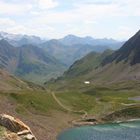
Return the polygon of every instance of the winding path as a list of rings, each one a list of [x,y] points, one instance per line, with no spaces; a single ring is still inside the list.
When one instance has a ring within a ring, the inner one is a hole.
[[[51,92],[52,96],[59,106],[60,106],[65,110],[70,112],[83,114],[81,118],[84,119],[86,118],[88,114],[85,110],[81,110],[77,111],[71,109],[62,104],[58,98],[56,97],[54,92]]]

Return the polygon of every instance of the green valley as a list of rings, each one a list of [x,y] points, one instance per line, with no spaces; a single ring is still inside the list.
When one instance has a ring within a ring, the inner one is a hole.
[[[140,119],[140,102],[139,97],[140,97],[139,62],[139,51],[140,31],[139,31],[131,38],[117,51],[107,50],[103,52],[91,52],[75,62],[64,72],[67,66],[62,63],[54,57],[47,53],[41,48],[30,44],[15,48],[6,41],[1,39],[0,44],[0,62],[1,66],[0,75],[0,112],[8,114],[12,114],[12,116],[16,116],[28,124],[33,132],[39,140],[55,140],[57,136],[61,131],[73,126],[92,125],[103,123],[121,121],[125,121],[133,119]],[[0,126],[0,135],[2,135],[4,130]],[[46,81],[47,77],[49,77],[50,81]]]

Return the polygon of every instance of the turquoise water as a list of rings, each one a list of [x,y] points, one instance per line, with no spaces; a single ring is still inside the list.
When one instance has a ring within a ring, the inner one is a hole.
[[[58,136],[57,140],[140,140],[140,121],[135,121],[133,122],[124,123],[114,124],[107,124],[92,126],[87,126],[72,128],[67,130],[63,132]]]

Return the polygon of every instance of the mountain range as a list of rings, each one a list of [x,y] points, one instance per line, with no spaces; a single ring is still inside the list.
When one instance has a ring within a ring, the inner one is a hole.
[[[100,123],[103,123],[130,120],[140,118],[140,107],[139,103],[140,91],[140,54],[140,31],[139,31],[131,38],[119,49],[115,51],[110,49],[99,51],[93,51],[84,56],[85,54],[86,48],[80,49],[82,55],[78,54],[75,62],[66,71],[66,66],[62,62],[46,51],[44,51],[45,47],[41,47],[42,43],[38,45],[36,44],[26,44],[16,47],[5,39],[0,40],[0,112],[3,112],[7,114],[13,114],[13,116],[18,116],[27,123],[36,135],[37,139],[44,140],[54,140],[61,131],[75,125],[95,124],[95,120]],[[63,73],[65,71],[63,75],[51,80],[44,85],[37,85],[19,78],[20,77],[29,81],[40,82],[46,81],[47,77],[55,77],[55,74],[59,72],[57,76]],[[3,138],[6,129],[0,125],[0,137]],[[55,42],[66,47],[70,47],[57,40],[52,40]],[[59,50],[56,46],[51,46],[49,51],[53,51],[56,49],[51,49],[53,47]],[[17,137],[12,133],[12,140]],[[65,56],[66,58],[71,57],[72,53],[70,56]],[[70,54],[66,50],[65,53]],[[77,44],[73,45],[71,46],[77,46]],[[51,42],[48,46],[52,45]],[[83,46],[88,44],[82,44]]]
[[[0,43],[0,67],[4,69],[5,69],[11,73],[21,77],[27,80],[32,81],[40,81],[43,77],[46,81],[48,75],[49,76],[51,77],[55,76],[65,69],[63,64],[62,64],[57,60],[53,57],[48,54],[41,49],[36,46],[32,45],[24,45],[20,47],[14,47],[11,45],[5,40],[1,40]]]
[[[0,35],[0,39],[2,39],[6,40],[12,45],[16,47],[18,47],[23,45],[30,44],[37,45],[42,43],[46,40],[39,38],[41,37],[35,36],[31,35],[33,36],[18,34],[13,34],[5,32],[2,32],[1,30]]]
[[[63,38],[59,39],[60,42],[65,45],[72,45],[79,44],[83,44],[96,45],[94,46],[98,45],[102,45],[107,46],[113,48],[113,46],[112,45],[116,43],[116,44],[120,41],[117,41],[113,39],[109,38],[111,39],[106,38],[100,39],[96,39],[89,36],[84,37],[80,37],[73,35],[69,34],[71,35],[68,35]]]
[[[91,37],[78,37],[73,35],[69,35],[61,39],[58,39],[44,40],[39,37],[35,36],[22,35],[18,34],[11,34],[4,32],[0,32],[0,67],[5,69],[9,72],[24,79],[35,82],[41,82],[41,83],[52,78],[62,75],[65,70],[73,63],[77,60],[88,54],[89,52],[94,51],[97,53],[100,53],[106,50],[106,49],[119,47],[124,43],[111,39],[95,39]]]
[[[140,31],[138,31],[135,35],[128,40],[121,48],[116,51],[109,51],[109,50],[102,53],[98,53],[94,52],[88,54],[88,55],[77,61],[63,74],[63,76],[58,78],[58,82],[59,80],[66,81],[73,80],[77,81],[79,78],[79,82],[81,79],[81,82],[86,80],[90,81],[94,83],[111,83],[123,81],[136,80],[140,80]]]
[[[106,50],[107,49],[111,49],[115,50],[119,48],[123,45],[124,42],[120,42],[112,39],[95,39],[91,37],[80,37],[72,35],[68,35],[61,39],[54,39],[47,41],[40,45],[44,50],[50,54],[55,57],[63,63],[68,66],[70,66],[72,63],[86,55],[90,52],[93,51],[98,52],[102,52]]]

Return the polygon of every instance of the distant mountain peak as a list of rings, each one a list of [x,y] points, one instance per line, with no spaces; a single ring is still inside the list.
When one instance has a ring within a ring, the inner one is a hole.
[[[116,44],[116,46],[114,49],[118,48],[116,49],[120,48],[118,47],[117,46],[121,46],[122,43],[118,41],[111,38],[105,38],[97,39],[90,36],[81,37],[70,34],[68,35],[63,38],[59,39],[60,42],[65,45],[70,45],[68,46],[73,45],[79,44],[84,45],[82,44],[86,45],[84,44],[89,45],[100,45],[110,47],[112,47],[112,45]]]
[[[112,63],[113,61],[118,62],[122,61],[127,62],[128,62],[132,65],[137,64],[135,63],[140,63],[140,29],[136,34],[129,39],[119,50],[115,52],[110,56],[109,56],[104,60],[102,64],[104,65],[108,63]]]
[[[10,45],[11,47],[11,45],[7,40],[3,39],[1,39],[0,42],[1,45]]]
[[[4,39],[8,41],[8,42],[14,46],[18,47],[19,46],[26,44],[37,44],[37,45],[42,43],[46,40],[40,38],[40,37],[33,35],[18,34],[7,33],[2,31],[0,33],[0,39]]]
[[[66,35],[64,38],[73,38],[78,37],[78,36],[71,34]]]

